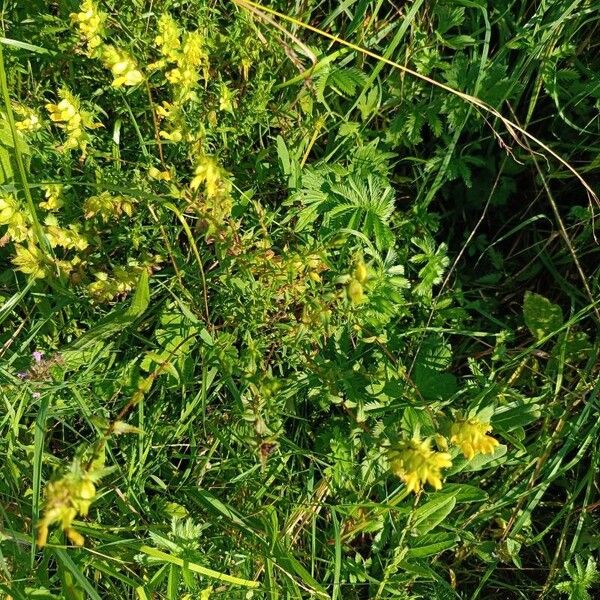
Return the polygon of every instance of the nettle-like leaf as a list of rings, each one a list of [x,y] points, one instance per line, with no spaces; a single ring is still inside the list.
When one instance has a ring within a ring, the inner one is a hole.
[[[526,292],[524,298],[523,313],[525,324],[536,339],[540,340],[549,335],[559,330],[563,323],[563,315],[560,306],[554,304],[543,296],[535,293]]]

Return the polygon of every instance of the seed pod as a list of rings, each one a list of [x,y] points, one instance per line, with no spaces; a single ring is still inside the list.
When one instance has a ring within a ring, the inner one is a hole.
[[[366,281],[368,277],[368,273],[366,265],[361,259],[356,266],[355,270],[354,275],[357,281],[362,284]]]
[[[352,304],[359,304],[363,302],[365,298],[364,291],[362,284],[356,279],[352,279],[349,283],[347,287],[347,295]]]

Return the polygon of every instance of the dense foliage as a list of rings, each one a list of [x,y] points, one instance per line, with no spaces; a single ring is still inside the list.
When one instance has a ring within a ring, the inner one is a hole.
[[[600,153],[600,6],[591,0],[537,2],[457,0],[423,2],[192,0],[5,0],[0,43],[0,398],[0,594],[7,598],[132,599],[286,598],[361,599],[592,598],[597,591],[599,419],[598,382],[600,262],[597,230]]]

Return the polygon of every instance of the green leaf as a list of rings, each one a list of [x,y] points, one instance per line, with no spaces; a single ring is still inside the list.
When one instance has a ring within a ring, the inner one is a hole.
[[[437,533],[433,534],[419,535],[410,542],[410,547],[406,556],[408,558],[421,558],[437,554],[454,547],[459,537],[453,533]]]
[[[540,340],[559,330],[563,324],[563,315],[560,307],[552,303],[545,297],[535,293],[526,292],[524,297],[523,312],[525,324],[536,339]]]
[[[456,505],[456,499],[453,495],[436,494],[431,500],[416,510],[413,517],[413,528],[420,534],[424,534],[430,531],[439,525],[450,513]]]

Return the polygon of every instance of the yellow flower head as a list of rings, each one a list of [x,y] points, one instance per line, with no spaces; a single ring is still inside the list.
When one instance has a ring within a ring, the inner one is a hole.
[[[442,488],[441,469],[450,467],[452,463],[450,453],[431,451],[429,439],[422,441],[418,437],[402,442],[400,446],[389,453],[391,471],[402,480],[410,491],[419,492],[426,482],[438,489]]]
[[[40,203],[40,207],[46,210],[51,211],[57,210],[63,206],[62,194],[63,186],[60,184],[47,184],[49,185],[42,186],[44,190],[45,194],[45,201]]]
[[[111,70],[114,79],[112,85],[114,87],[131,86],[135,86],[143,81],[143,74],[137,69],[137,65],[135,61],[130,55],[123,51],[119,50],[113,46],[105,46],[102,52],[102,57],[105,67]]]
[[[47,274],[47,259],[43,252],[33,243],[29,242],[27,248],[20,245],[15,245],[15,256],[13,259],[13,263],[18,270],[35,278],[44,278]]]
[[[231,190],[231,183],[228,178],[225,170],[220,166],[214,158],[206,155],[202,155],[196,164],[194,175],[195,175],[190,184],[191,189],[195,190],[199,188],[201,184],[205,184],[205,193],[208,198],[218,198],[228,196]]]
[[[53,122],[67,133],[67,138],[61,149],[67,150],[79,148],[85,156],[87,145],[91,137],[86,133],[86,129],[95,129],[103,125],[94,122],[91,113],[81,109],[79,99],[67,89],[63,88],[58,93],[60,100],[58,104],[48,103],[46,107]]]
[[[14,112],[22,118],[15,123],[16,129],[23,132],[30,133],[37,131],[42,127],[39,115],[34,110],[22,105],[14,105]]]
[[[79,474],[71,472],[60,479],[47,485],[45,493],[44,511],[38,526],[37,544],[40,548],[46,545],[49,529],[52,524],[58,523],[72,543],[79,546],[83,545],[84,537],[72,528],[72,522],[78,514],[83,516],[87,515],[90,506],[96,494],[96,489],[92,479],[84,474]]]
[[[87,53],[90,57],[94,54],[96,49],[102,45],[102,38],[104,34],[104,23],[106,19],[106,14],[98,10],[97,5],[91,0],[84,0],[81,4],[79,13],[70,13],[71,22],[78,27],[80,35],[87,45]]]
[[[13,195],[9,194],[0,196],[0,225],[7,225],[7,232],[11,240],[17,242],[24,241],[28,237],[30,229],[30,217],[22,208]]]
[[[458,445],[465,457],[470,460],[477,454],[491,454],[499,444],[498,440],[486,434],[492,430],[490,423],[483,423],[475,419],[456,421],[451,428],[451,436],[450,441]]]
[[[160,48],[160,52],[168,61],[173,62],[177,61],[181,44],[180,39],[180,32],[176,22],[169,14],[163,14],[158,21],[158,27],[159,35],[155,37],[155,42]]]

